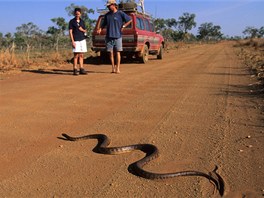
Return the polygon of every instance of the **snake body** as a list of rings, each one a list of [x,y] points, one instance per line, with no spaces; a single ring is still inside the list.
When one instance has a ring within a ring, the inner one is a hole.
[[[94,152],[104,154],[109,154],[113,155],[118,154],[139,150],[147,154],[146,156],[139,160],[129,165],[129,170],[134,174],[141,177],[148,179],[164,179],[182,176],[201,176],[206,178],[213,183],[221,196],[224,194],[224,181],[220,175],[216,172],[217,166],[213,171],[208,173],[208,174],[203,172],[190,170],[191,171],[183,171],[171,173],[155,173],[144,170],[143,167],[149,162],[159,156],[158,148],[154,145],[150,144],[137,144],[125,146],[117,147],[107,147],[110,143],[110,139],[106,135],[102,134],[94,134],[77,137],[73,137],[63,133],[62,136],[70,141],[74,141],[90,139],[97,139],[98,143],[93,150]]]

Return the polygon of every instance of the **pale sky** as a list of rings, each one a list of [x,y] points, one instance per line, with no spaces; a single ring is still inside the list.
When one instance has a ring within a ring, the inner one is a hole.
[[[211,22],[215,25],[220,25],[222,29],[221,30],[225,35],[234,36],[241,36],[244,29],[248,26],[252,26],[258,28],[264,26],[264,0],[164,0],[166,1],[158,0],[145,0],[145,7],[146,11],[156,18],[165,18],[163,19],[173,18],[178,19],[185,12],[191,13],[196,15],[195,21],[197,22],[197,27],[190,31],[196,35],[198,27],[203,23],[207,22]],[[64,9],[72,3],[76,5],[85,6],[90,9],[104,8],[105,0],[81,0],[77,1],[61,0],[0,0],[0,6],[1,10],[0,15],[0,31],[4,34],[8,32],[14,33],[16,31],[16,27],[26,23],[32,22],[44,31],[47,31],[48,27],[53,25],[50,18],[64,17],[67,21],[71,19]],[[90,18],[95,19],[99,16],[97,13],[89,15]]]

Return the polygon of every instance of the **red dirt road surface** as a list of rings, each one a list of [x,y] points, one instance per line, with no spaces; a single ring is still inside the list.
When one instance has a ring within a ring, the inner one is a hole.
[[[61,70],[49,69],[38,71],[30,70],[12,76],[2,75],[0,82],[0,123],[0,197],[177,197],[181,198],[220,197],[213,184],[206,178],[194,176],[173,178],[164,180],[148,180],[131,174],[127,169],[130,164],[142,158],[145,154],[139,151],[118,155],[106,155],[92,152],[97,140],[89,140],[73,142],[60,139],[62,132],[74,136],[102,133],[110,137],[112,147],[142,143],[154,144],[159,148],[160,156],[143,167],[149,171],[162,173],[189,170],[195,170],[208,173],[218,166],[218,172],[225,181],[225,197],[264,197],[264,157],[264,138],[263,99],[252,88],[255,82],[238,58],[232,45],[228,43],[206,45],[199,45],[167,52],[163,60],[158,60],[154,57],[147,64],[125,63],[121,65],[121,74],[111,74],[110,65],[100,65],[90,64],[84,65],[90,74],[83,76],[73,76],[70,65]]]

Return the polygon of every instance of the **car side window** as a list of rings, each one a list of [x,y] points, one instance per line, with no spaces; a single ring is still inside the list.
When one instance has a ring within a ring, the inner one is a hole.
[[[150,29],[152,32],[156,32],[154,30],[154,26],[152,22],[150,22]]]
[[[132,23],[131,23],[125,28],[132,28]]]
[[[137,29],[144,30],[144,24],[142,19],[137,17],[136,20],[136,25]]]
[[[149,23],[147,19],[144,19],[145,26],[147,31],[150,31],[150,28]]]
[[[102,25],[104,21],[104,17],[102,17],[99,24],[98,28],[102,27]]]
[[[100,26],[101,28],[104,21],[104,17],[102,17],[99,23],[98,29]],[[132,28],[132,23],[131,23],[125,28]]]

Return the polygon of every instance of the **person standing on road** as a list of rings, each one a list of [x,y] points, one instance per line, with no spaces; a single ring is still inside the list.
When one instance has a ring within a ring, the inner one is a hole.
[[[98,34],[100,34],[102,29],[106,27],[106,36],[105,40],[106,44],[106,49],[110,54],[110,58],[112,66],[112,73],[116,73],[119,74],[120,72],[120,67],[121,57],[120,52],[123,51],[122,44],[122,30],[129,25],[132,21],[130,17],[125,13],[119,10],[118,11],[118,6],[116,2],[116,0],[108,0],[106,5],[109,10],[109,12],[105,14],[103,23],[102,24],[97,31]],[[116,53],[113,53],[115,49]],[[116,59],[115,61],[115,57],[116,55]]]
[[[84,53],[87,52],[86,35],[85,37],[86,32],[86,29],[84,21],[81,18],[81,9],[79,8],[75,8],[74,12],[75,18],[71,19],[69,23],[69,33],[72,45],[74,55],[73,70],[73,75],[86,74],[87,74],[83,66]],[[79,73],[78,70],[77,66],[79,60]]]

